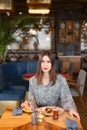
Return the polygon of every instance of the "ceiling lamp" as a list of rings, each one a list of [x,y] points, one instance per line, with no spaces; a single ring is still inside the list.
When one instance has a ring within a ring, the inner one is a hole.
[[[0,12],[2,12],[5,11],[3,12],[8,11],[12,11],[13,9],[13,0],[0,0]]]
[[[28,12],[32,14],[49,14],[50,10],[49,8],[51,4],[51,0],[27,0],[27,6],[29,7]],[[40,7],[40,8],[39,9],[39,7]]]
[[[40,8],[36,9],[31,8],[27,10],[29,11],[28,12],[31,14],[49,14],[50,10],[48,9],[44,9],[46,8],[42,9],[42,8],[38,9]]]

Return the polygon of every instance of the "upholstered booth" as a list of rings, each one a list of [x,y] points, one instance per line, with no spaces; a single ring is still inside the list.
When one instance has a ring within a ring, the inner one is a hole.
[[[19,100],[24,100],[25,96],[25,92],[28,91],[29,87],[29,82],[27,80],[23,79],[23,74],[29,74],[36,73],[37,63],[37,61],[33,60],[35,61],[21,62],[13,62],[0,64],[0,100],[16,100],[21,101]],[[56,70],[59,71],[60,69],[60,65],[59,61],[57,61],[55,62]]]

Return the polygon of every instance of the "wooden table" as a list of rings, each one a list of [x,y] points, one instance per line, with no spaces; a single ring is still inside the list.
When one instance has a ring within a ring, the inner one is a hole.
[[[28,80],[29,82],[29,78],[33,77],[34,75],[35,77],[35,73],[31,73],[33,74],[23,74],[22,77],[24,80]],[[70,74],[65,73],[61,73],[66,79],[67,80],[71,80],[72,79],[72,75]]]
[[[66,130],[66,117],[68,117],[72,119],[69,115],[67,112],[64,112],[64,114],[60,115],[58,120],[53,120],[52,117],[46,117],[44,118],[44,122],[36,125],[32,125],[31,122],[31,115],[27,113],[23,113],[22,115],[12,116],[12,109],[7,109],[4,113],[0,120],[0,130]],[[79,129],[79,130],[83,130],[82,126],[80,122],[81,121],[79,121],[75,118],[73,118],[73,120],[74,120],[78,123]]]
[[[29,81],[29,77],[30,78],[36,75],[34,74],[36,73],[31,73],[33,74],[23,74],[22,77],[23,79]]]
[[[67,82],[68,80],[72,80],[72,75],[71,74],[63,73],[61,74],[66,78]]]

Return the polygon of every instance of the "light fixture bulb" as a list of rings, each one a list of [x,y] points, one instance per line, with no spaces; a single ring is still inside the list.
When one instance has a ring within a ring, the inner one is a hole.
[[[50,10],[48,9],[30,9],[29,8],[28,13],[33,14],[49,14]]]

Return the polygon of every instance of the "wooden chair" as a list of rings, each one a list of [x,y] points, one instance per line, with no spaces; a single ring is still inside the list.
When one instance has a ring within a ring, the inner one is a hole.
[[[82,69],[80,69],[76,82],[70,81],[68,81],[68,85],[69,85],[72,96],[79,96],[81,102],[83,102],[83,98],[82,97],[84,92],[84,88],[86,79],[86,71]]]

